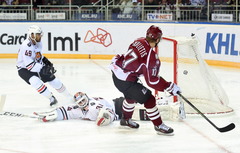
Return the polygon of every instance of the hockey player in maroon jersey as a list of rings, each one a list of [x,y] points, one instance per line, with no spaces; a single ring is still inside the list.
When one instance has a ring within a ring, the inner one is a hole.
[[[29,27],[28,32],[28,38],[22,43],[18,52],[17,67],[19,76],[27,83],[36,89],[38,93],[44,96],[50,100],[50,106],[52,106],[56,105],[58,101],[48,89],[46,85],[43,83],[47,82],[55,89],[60,93],[64,94],[67,97],[72,101],[73,101],[73,96],[68,92],[66,88],[60,80],[56,78],[54,74],[56,71],[53,66],[53,62],[52,64],[46,57],[42,55],[42,44],[41,39],[43,35],[43,31],[42,30],[39,26],[33,25]]]
[[[162,36],[162,32],[160,28],[156,26],[152,25],[148,29],[145,37],[140,38],[136,40],[130,45],[128,50],[125,54],[121,55],[116,55],[112,60],[110,67],[112,74],[113,81],[116,87],[119,91],[123,93],[125,99],[122,106],[123,111],[123,115],[120,122],[120,125],[129,127],[134,128],[139,128],[139,124],[131,120],[133,114],[134,108],[136,103],[144,104],[148,116],[154,125],[154,127],[158,134],[173,135],[174,130],[170,127],[164,124],[161,118],[160,113],[156,105],[156,100],[149,89],[144,86],[139,80],[139,76],[144,76],[146,82],[148,86],[156,90],[161,91],[167,90],[171,95],[177,95],[177,92],[180,92],[180,88],[175,84],[171,82],[166,81],[165,79],[158,75],[160,68],[161,63],[157,53],[154,50],[160,41]]]

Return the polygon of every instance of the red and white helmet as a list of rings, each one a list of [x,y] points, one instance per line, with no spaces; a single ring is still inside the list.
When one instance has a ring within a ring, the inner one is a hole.
[[[152,25],[152,27],[151,25],[147,31],[146,36],[147,37],[148,37],[156,40],[160,38],[160,40],[162,36],[162,32],[160,28],[156,26]]]
[[[79,92],[77,92],[74,96],[75,103],[81,108],[86,108],[84,107],[88,106],[89,102],[89,98],[88,97],[85,93]]]

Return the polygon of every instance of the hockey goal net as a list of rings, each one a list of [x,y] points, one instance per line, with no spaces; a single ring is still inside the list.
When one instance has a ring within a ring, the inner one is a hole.
[[[164,77],[168,81],[172,81],[178,85],[181,89],[184,96],[202,112],[206,114],[218,114],[229,113],[234,110],[228,106],[229,101],[227,96],[224,90],[221,86],[217,78],[211,69],[202,58],[198,49],[198,41],[193,37],[188,38],[182,37],[171,37],[165,38],[159,43],[158,52],[161,62],[160,75]],[[187,104],[185,104],[185,114],[195,114],[198,113]],[[183,100],[176,96],[171,99],[173,103],[176,102]],[[155,91],[157,97],[163,97],[162,93]]]

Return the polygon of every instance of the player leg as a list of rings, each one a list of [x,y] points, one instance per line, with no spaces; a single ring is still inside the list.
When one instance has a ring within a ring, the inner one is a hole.
[[[126,99],[123,103],[123,117],[120,122],[121,125],[124,125],[125,121],[126,120],[132,117],[132,116],[134,109],[133,102],[137,101],[141,104],[144,104],[148,116],[154,125],[155,130],[160,134],[166,134],[170,135],[174,132],[172,128],[167,126],[163,123],[158,109],[156,106],[156,101],[150,90],[145,87],[140,83],[128,82],[122,81],[116,78],[116,77],[113,73],[113,78],[115,86],[123,93]],[[127,126],[132,127],[130,126],[126,123]]]
[[[41,71],[40,72],[41,79],[43,82],[47,82],[55,89],[60,93],[62,94],[71,100],[71,102],[74,102],[73,96],[71,95],[61,81],[59,79],[58,80],[54,74],[56,72],[54,68],[52,67],[47,67]]]
[[[60,93],[63,94],[63,95],[71,100],[72,103],[73,101],[73,97],[68,91],[64,85],[59,79],[56,78],[54,79],[53,80],[48,82],[50,85]]]
[[[151,91],[145,87],[142,84],[136,82],[132,84],[131,86],[128,87],[128,89],[124,92],[124,94],[126,98],[126,101],[123,101],[128,103],[123,103],[123,112],[124,112],[124,116],[125,118],[132,118],[132,114],[134,114],[132,113],[134,111],[134,107],[131,108],[130,106],[132,105],[128,105],[129,101],[131,102],[131,101],[137,102],[141,104],[145,103],[151,95]],[[129,108],[133,110],[129,111]],[[124,104],[127,104],[127,105],[124,105]],[[131,99],[131,101],[129,99]],[[128,106],[126,107],[126,106]]]
[[[28,71],[27,69],[20,69],[18,72],[19,76],[27,83],[36,89],[38,93],[44,96],[49,99],[50,99],[50,106],[52,106],[57,103],[57,100],[56,99],[48,89],[47,86],[44,85],[43,81],[39,78],[37,73]]]
[[[120,125],[125,126],[127,126],[131,128],[139,128],[139,124],[135,122],[132,120],[132,116],[134,111],[135,106],[135,102],[134,100],[126,99],[123,102],[122,109],[122,113],[123,111],[122,117],[120,121]]]
[[[57,100],[53,95],[48,89],[46,85],[37,77],[36,76],[32,76],[29,80],[30,83],[32,87],[34,87],[38,92],[40,94],[44,96],[50,100],[50,106],[53,106],[57,104],[58,102]]]
[[[43,73],[40,73],[42,81],[45,82],[47,82],[55,89],[60,93],[63,94],[63,95],[71,100],[71,102],[74,102],[73,97],[68,91],[61,81],[55,77],[56,76],[52,73],[51,72],[47,73],[41,72]]]
[[[171,135],[173,134],[173,130],[172,128],[167,126],[163,123],[161,118],[160,113],[156,105],[156,100],[149,89],[148,89],[141,84],[139,83],[137,83],[129,88],[127,93],[128,95],[129,96],[136,101],[141,104],[144,104],[144,106],[146,109],[147,115],[154,125],[154,127],[158,134],[162,134]]]
[[[119,80],[114,74],[112,75],[114,83],[118,90],[124,94],[125,100],[123,101],[122,108],[122,115],[120,123],[120,125],[125,126],[127,126],[133,128],[139,128],[139,124],[131,120],[134,111],[135,105],[135,101],[130,98],[132,97],[128,95],[131,95],[128,93],[132,91],[128,90],[129,88],[135,84],[134,82],[130,82]]]
[[[144,106],[146,109],[147,114],[149,118],[152,122],[154,125],[154,127],[158,134],[174,135],[173,134],[173,129],[170,127],[166,126],[163,122],[161,118],[160,113],[156,105],[156,100],[153,95],[150,95],[150,96],[146,102],[144,102]]]

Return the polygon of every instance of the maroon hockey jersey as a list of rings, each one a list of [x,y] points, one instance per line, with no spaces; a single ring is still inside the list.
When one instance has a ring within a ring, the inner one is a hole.
[[[146,38],[140,38],[136,40],[129,46],[128,50],[125,54],[121,55],[117,55],[112,59],[112,63],[110,64],[110,68],[116,76],[119,79],[125,81],[130,81],[134,82],[138,80],[138,77],[143,76],[144,76],[145,80],[149,87],[159,91],[163,91],[168,87],[169,87],[171,82],[168,82],[163,78],[158,75],[159,73],[161,63],[157,53],[156,53],[147,41]]]

